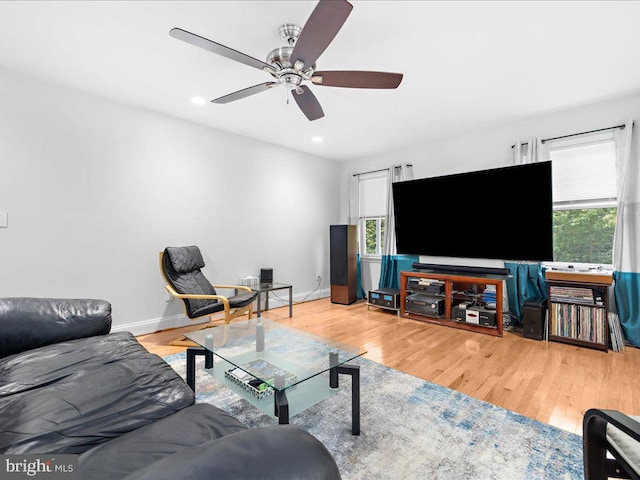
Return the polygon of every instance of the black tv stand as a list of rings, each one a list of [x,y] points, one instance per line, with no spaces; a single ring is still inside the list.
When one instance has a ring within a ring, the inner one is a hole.
[[[462,273],[469,273],[485,275],[509,275],[509,272],[507,268],[492,267],[466,266],[462,265],[452,265],[430,264],[416,262],[412,264],[412,268],[418,271],[431,271],[451,273],[461,272]]]

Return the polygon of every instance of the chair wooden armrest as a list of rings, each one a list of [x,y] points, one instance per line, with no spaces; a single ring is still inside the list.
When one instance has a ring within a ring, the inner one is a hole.
[[[219,289],[217,288],[224,289],[232,289],[248,291],[248,292],[252,291],[250,287],[246,286],[234,285],[227,285],[213,284],[214,288]]]
[[[224,304],[225,318],[229,318],[230,309],[230,305],[229,300],[226,296],[219,295],[197,294],[181,294],[175,291],[171,285],[165,284],[166,288],[173,297],[180,299],[190,299],[213,300],[218,300]]]

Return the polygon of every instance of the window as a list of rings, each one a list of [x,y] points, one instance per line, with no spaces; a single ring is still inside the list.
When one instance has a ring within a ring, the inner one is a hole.
[[[383,246],[387,205],[387,173],[386,171],[369,174],[363,174],[359,176],[358,189],[359,187],[359,208],[358,212],[359,220],[359,230],[361,253],[364,256],[381,256],[383,251]]]
[[[547,142],[552,162],[553,192],[553,228],[554,262],[589,267],[612,264],[613,237],[616,223],[617,206],[615,152],[615,146],[612,131],[581,135]]]

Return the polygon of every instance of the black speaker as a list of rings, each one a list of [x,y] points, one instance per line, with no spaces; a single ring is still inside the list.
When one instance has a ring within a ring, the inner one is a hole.
[[[260,275],[260,283],[263,284],[269,284],[273,283],[273,269],[271,268],[261,268]]]
[[[544,339],[545,331],[546,310],[547,300],[535,300],[533,301],[525,301],[523,308],[523,333],[525,337],[540,340]]]
[[[349,304],[354,303],[357,299],[356,268],[357,240],[356,225],[330,225],[330,269],[331,299],[332,303]]]

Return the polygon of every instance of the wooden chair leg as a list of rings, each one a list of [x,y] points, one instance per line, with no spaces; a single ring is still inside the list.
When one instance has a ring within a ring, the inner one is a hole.
[[[181,336],[176,339],[170,342],[170,346],[187,346],[185,347],[199,346],[198,344],[190,340],[183,336]],[[199,328],[193,330],[195,331],[205,329],[217,326],[213,323],[220,320],[224,320],[224,323],[228,324],[229,320],[225,318],[215,319],[212,314],[207,318],[209,318],[209,322],[199,325]]]

